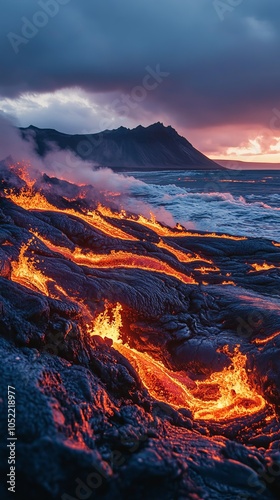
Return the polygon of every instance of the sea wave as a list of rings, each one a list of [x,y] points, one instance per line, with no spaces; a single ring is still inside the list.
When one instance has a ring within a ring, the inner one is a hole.
[[[264,189],[259,193],[259,185],[256,181],[256,192],[253,192],[254,188],[252,183],[249,194],[242,185],[242,192],[237,194],[228,191],[222,192],[204,192],[202,185],[194,186],[182,185],[182,176],[172,172],[169,177],[171,184],[167,183],[167,175],[158,176],[161,184],[156,184],[152,175],[148,178],[149,182],[131,184],[130,192],[127,201],[132,210],[136,200],[140,201],[140,199],[150,206],[153,211],[163,210],[161,219],[164,219],[164,214],[169,213],[173,217],[174,221],[204,231],[219,231],[237,235],[268,238],[280,242],[280,195]],[[196,175],[201,183],[202,176],[201,175]],[[185,179],[188,173],[184,172]]]

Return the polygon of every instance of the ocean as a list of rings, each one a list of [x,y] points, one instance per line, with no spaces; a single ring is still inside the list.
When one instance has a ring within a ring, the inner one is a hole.
[[[185,171],[143,172],[131,172],[127,174],[143,182],[130,184],[130,201],[131,207],[138,201],[147,203],[157,213],[163,210],[169,212],[173,217],[175,223],[180,223],[197,230],[223,232],[236,235],[267,238],[279,242],[280,238],[280,171],[258,171],[234,170],[212,171]]]

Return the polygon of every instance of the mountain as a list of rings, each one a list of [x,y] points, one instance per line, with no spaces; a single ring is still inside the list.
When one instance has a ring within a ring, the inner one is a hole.
[[[50,148],[50,143],[55,143],[59,148],[71,150],[83,159],[92,161],[99,166],[106,166],[116,170],[149,170],[154,169],[158,170],[173,169],[194,169],[211,170],[224,168],[204,155],[192,146],[185,138],[181,136],[170,126],[166,127],[159,122],[145,128],[140,125],[133,129],[123,127],[113,130],[106,130],[97,134],[79,135],[71,135],[62,133],[52,129],[42,129],[32,126],[20,129],[24,138],[31,134],[34,138],[39,154],[43,156]]]

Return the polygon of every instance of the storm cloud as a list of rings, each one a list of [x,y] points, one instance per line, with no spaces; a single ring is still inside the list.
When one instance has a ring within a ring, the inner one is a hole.
[[[269,128],[274,110],[280,108],[280,70],[279,59],[280,37],[280,19],[279,0],[154,0],[104,0],[100,1],[84,0],[43,0],[36,2],[29,0],[3,0],[1,6],[0,95],[13,101],[24,93],[50,93],[63,89],[80,88],[88,95],[89,103],[87,120],[93,122],[93,129],[102,128],[89,110],[91,103],[109,114],[124,116],[123,98],[135,91],[135,101],[126,114],[126,120],[140,121],[144,117],[161,117],[182,129],[198,129],[238,124]],[[168,74],[154,90],[140,91],[148,68]],[[78,127],[72,119],[73,131],[77,132],[81,121],[77,115]]]

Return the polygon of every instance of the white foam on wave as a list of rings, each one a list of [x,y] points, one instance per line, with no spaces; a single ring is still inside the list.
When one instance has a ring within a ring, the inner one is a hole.
[[[277,206],[271,206],[268,199],[259,200],[254,194],[236,196],[228,192],[200,192],[170,184],[161,185],[144,183],[140,185],[132,184],[129,196],[129,205],[133,206],[133,199],[143,200],[155,209],[163,208],[171,214],[174,220],[189,227],[193,225],[196,229],[206,231],[219,231],[237,235],[269,238],[280,242],[280,196],[278,204],[278,195],[274,194],[273,203]]]

